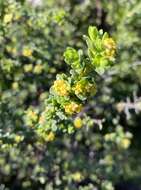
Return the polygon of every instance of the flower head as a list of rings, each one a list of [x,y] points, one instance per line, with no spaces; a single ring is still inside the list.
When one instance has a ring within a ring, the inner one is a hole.
[[[46,139],[48,142],[53,141],[55,138],[55,134],[52,132],[51,132],[47,135]]]
[[[28,108],[27,112],[26,110],[25,120],[26,124],[31,127],[33,126],[33,123],[34,125],[37,121],[38,119],[38,115],[37,112],[32,109],[33,108]]]
[[[28,64],[24,65],[24,71],[27,72],[31,72],[33,69],[33,65],[31,64]]]
[[[63,96],[68,96],[69,92],[69,84],[67,83],[68,82],[62,79],[59,79],[55,81],[52,87],[53,89],[58,95]]]
[[[130,139],[126,138],[123,138],[121,141],[121,142],[120,146],[124,149],[130,148],[129,147],[131,143]]]
[[[34,68],[33,72],[36,74],[38,74],[42,73],[43,69],[43,65],[39,64],[37,64]]]
[[[66,113],[70,115],[74,114],[75,113],[79,113],[81,111],[82,107],[82,105],[80,104],[74,103],[76,102],[72,102],[68,104],[66,104],[64,108]]]
[[[82,127],[83,126],[83,122],[81,118],[80,117],[76,117],[78,118],[75,118],[74,123],[75,128],[79,128],[78,129]]]
[[[103,44],[106,49],[105,48],[105,53],[106,57],[112,59],[110,58],[114,58],[116,50],[116,45],[115,41],[111,38],[106,38],[105,40],[104,38]]]
[[[22,54],[22,55],[26,57],[30,57],[32,54],[32,50],[31,49],[26,47],[26,48],[23,49]]]
[[[72,175],[72,179],[77,182],[80,182],[83,178],[82,174],[81,173],[77,171],[78,172],[73,173]]]
[[[11,13],[7,14],[5,14],[4,19],[4,23],[6,24],[11,22],[13,17],[13,14]]]
[[[77,82],[73,89],[76,95],[81,95],[79,94],[83,95],[94,94],[96,93],[96,85],[91,83],[87,81],[81,81]]]

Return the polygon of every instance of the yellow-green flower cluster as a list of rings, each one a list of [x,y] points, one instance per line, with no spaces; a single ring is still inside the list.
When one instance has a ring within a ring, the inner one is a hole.
[[[27,47],[24,47],[22,53],[23,56],[27,57],[31,57],[32,56],[32,52],[31,48]]]
[[[114,61],[115,59],[116,45],[114,40],[110,37],[109,36],[106,32],[104,34],[103,30],[99,30],[95,27],[90,26],[88,30],[88,32],[89,36],[84,36],[86,40],[88,47],[88,55],[90,60],[92,64],[95,68],[95,70],[97,73],[102,75],[106,69],[108,69]]]
[[[116,49],[116,43],[115,42],[112,38],[108,37],[109,38],[105,38],[103,41],[103,44],[106,49],[105,50],[105,54],[107,58],[112,59],[115,57]]]
[[[51,132],[46,136],[48,137],[46,137],[48,142],[51,141],[53,141],[55,138],[55,134],[52,132]]]
[[[39,141],[40,141],[43,142],[41,141],[51,142],[55,140],[55,133],[51,131],[49,131],[47,132],[39,128],[37,131],[37,133],[39,136]]]
[[[75,113],[79,113],[82,109],[82,105],[80,104],[75,103],[77,102],[71,102],[67,104],[64,106],[64,108],[66,113],[70,115],[71,115]]]
[[[132,134],[128,132],[124,132],[121,126],[120,128],[119,125],[116,129],[116,132],[108,133],[105,135],[105,141],[110,142],[115,142],[118,148],[122,149],[126,149],[129,148],[130,144],[131,144]]]
[[[74,121],[74,124],[75,128],[80,129],[78,128],[82,128],[83,124],[83,120],[79,117],[76,117]]]
[[[73,88],[74,91],[76,95],[86,95],[90,94],[95,95],[96,91],[96,86],[93,82],[93,84],[87,81],[80,81],[78,82],[77,82]]]
[[[12,13],[7,13],[9,14],[5,14],[4,19],[4,23],[6,24],[12,21],[13,15]]]
[[[52,88],[56,93],[57,94],[60,96],[68,96],[69,92],[69,83],[68,85],[67,81],[59,79],[55,81],[52,87]]]
[[[26,112],[25,118],[25,122],[28,126],[33,127],[35,127],[33,126],[37,123],[38,119],[38,115],[37,111],[32,109],[33,108],[28,108]]]
[[[33,65],[31,64],[25,64],[27,65],[23,65],[25,66],[23,67],[25,72],[27,73],[32,71],[33,69]]]
[[[77,171],[71,175],[72,179],[77,182],[80,182],[83,178],[82,172],[81,174],[79,171]]]

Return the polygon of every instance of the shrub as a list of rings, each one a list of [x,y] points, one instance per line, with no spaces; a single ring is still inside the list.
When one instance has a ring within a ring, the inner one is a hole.
[[[141,16],[140,12],[141,4],[139,0],[131,1],[124,0],[112,1],[105,0],[101,1],[92,0],[88,1],[70,0],[57,1],[53,0],[0,0],[0,7],[0,118],[0,183],[2,188],[17,189],[74,189],[86,190],[97,189],[110,190],[114,189],[114,185],[122,180],[132,180],[140,184],[140,175],[141,171],[140,164],[140,106],[141,108],[140,91],[141,78],[140,71],[140,20]],[[87,33],[87,27],[93,25],[97,27],[89,27],[88,36],[81,37]],[[116,63],[114,63],[115,53],[116,49]],[[106,30],[112,38],[107,35]]]

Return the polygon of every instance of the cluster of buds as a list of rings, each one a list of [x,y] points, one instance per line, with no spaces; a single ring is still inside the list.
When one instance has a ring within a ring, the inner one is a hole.
[[[110,59],[110,60],[114,58],[115,57],[116,49],[116,45],[115,41],[111,38],[107,37],[108,38],[104,39],[103,44],[105,48],[105,53],[106,57]]]
[[[56,80],[53,85],[52,88],[56,93],[57,94],[61,96],[68,96],[69,92],[69,87],[68,83],[64,80]]]
[[[74,121],[74,124],[75,128],[79,129],[80,128],[83,126],[83,121],[80,117],[76,117]]]
[[[24,49],[23,47],[22,55],[26,57],[31,57],[32,55],[32,51],[29,47],[25,47]]]
[[[38,120],[38,115],[37,111],[32,108],[28,108],[27,112],[26,110],[25,119],[25,123],[30,127],[34,127],[34,126]]]
[[[78,104],[74,102],[69,102],[71,103],[66,104],[64,108],[66,113],[70,115],[74,114],[75,113],[79,113],[82,109],[82,105],[80,104]]]
[[[94,95],[96,94],[96,84],[95,83],[91,83],[86,80],[82,80],[78,81],[75,85],[73,89],[76,95],[80,95],[87,96],[91,94]]]

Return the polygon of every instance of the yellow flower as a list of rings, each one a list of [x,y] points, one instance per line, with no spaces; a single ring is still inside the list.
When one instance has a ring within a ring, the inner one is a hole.
[[[12,21],[13,15],[12,13],[8,13],[10,14],[6,14],[4,17],[4,23],[6,24]]]
[[[126,138],[124,138],[121,142],[120,146],[124,149],[126,149],[130,146],[131,142],[130,139]]]
[[[75,113],[79,113],[81,111],[82,107],[82,105],[80,104],[74,103],[76,102],[72,102],[68,104],[66,104],[64,108],[66,113],[71,115]]]
[[[106,38],[105,40],[104,38],[103,44],[106,49],[105,51],[105,55],[109,58],[111,59],[112,58],[115,56],[116,49],[116,45],[115,41],[111,38]]]
[[[46,114],[42,114],[39,119],[39,124],[42,125],[44,124],[46,120],[45,115]]]
[[[43,71],[43,65],[39,64],[35,66],[33,71],[34,73],[39,74]]]
[[[27,72],[31,72],[33,69],[33,65],[31,64],[28,64],[24,65],[24,71]]]
[[[116,52],[113,48],[113,50],[106,49],[105,52],[106,57],[111,58],[113,58],[115,56],[115,52]]]
[[[111,38],[106,38],[104,41],[104,46],[108,49],[116,49],[116,45],[115,41]]]
[[[37,113],[34,111],[30,109],[28,110],[27,111],[27,117],[31,120],[35,122],[37,121],[38,117]]]
[[[30,48],[26,47],[25,49],[24,47],[22,54],[24,55],[22,56],[29,57],[32,55],[32,50]]]
[[[68,96],[69,92],[69,87],[68,83],[64,80],[58,79],[60,80],[56,80],[53,85],[53,88],[56,93],[61,96]]]
[[[16,48],[13,48],[11,52],[14,54],[18,53],[17,52]]]
[[[17,11],[14,18],[14,20],[18,20],[22,17],[21,16]]]
[[[74,172],[76,173],[72,174],[72,179],[75,181],[80,182],[83,178],[82,174],[79,172]]]
[[[19,87],[19,86],[18,82],[13,82],[12,85],[13,90],[17,90]]]
[[[78,129],[82,127],[83,126],[83,122],[81,118],[80,117],[76,117],[78,118],[75,118],[74,123],[75,128],[79,128]]]
[[[96,88],[95,84],[92,84],[87,81],[85,82],[84,80],[84,83],[78,82],[73,89],[76,95],[82,94],[83,95],[87,95],[85,94],[89,93],[94,95],[96,92]]]
[[[55,134],[52,132],[51,132],[47,135],[46,139],[48,142],[53,141],[55,138]]]
[[[79,83],[78,82],[74,88],[75,94],[78,95],[82,93],[83,93],[83,88],[81,84]]]
[[[21,142],[24,138],[23,136],[17,135],[15,137],[15,142],[17,143]]]

